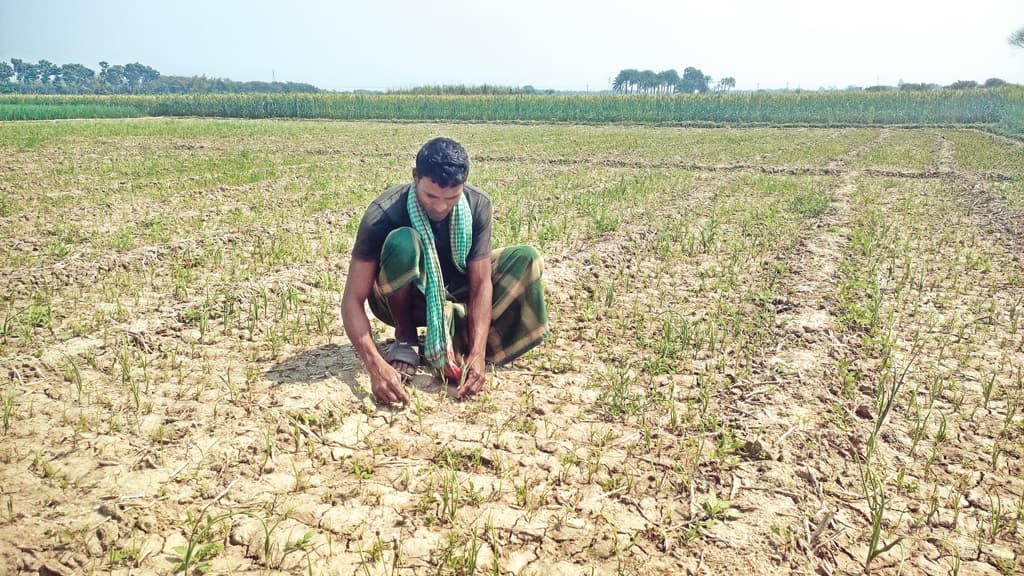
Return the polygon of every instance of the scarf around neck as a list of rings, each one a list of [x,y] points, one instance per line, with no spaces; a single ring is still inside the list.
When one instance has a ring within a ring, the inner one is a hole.
[[[421,269],[424,273],[416,280],[416,285],[425,294],[427,329],[424,356],[429,363],[437,369],[457,368],[452,342],[454,326],[453,313],[449,305],[433,232],[427,215],[417,200],[415,180],[409,190],[407,208],[412,226],[420,236],[422,244],[422,255]],[[464,193],[450,213],[450,235],[453,263],[459,272],[464,272],[472,238],[472,214]]]

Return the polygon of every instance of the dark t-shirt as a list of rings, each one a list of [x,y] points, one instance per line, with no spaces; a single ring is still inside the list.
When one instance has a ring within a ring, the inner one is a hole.
[[[379,262],[384,241],[390,232],[397,228],[411,226],[407,205],[411,184],[407,183],[390,188],[369,205],[361,221],[352,251],[352,257],[362,260]],[[463,193],[469,204],[472,216],[472,240],[466,263],[491,256],[491,227],[492,209],[490,197],[473,186],[465,184]],[[429,219],[445,284],[450,293],[462,292],[468,285],[468,276],[457,271],[452,258],[450,240],[450,226],[451,214],[438,223]]]

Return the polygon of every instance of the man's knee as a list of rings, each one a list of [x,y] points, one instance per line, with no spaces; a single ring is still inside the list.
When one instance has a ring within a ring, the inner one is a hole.
[[[412,227],[402,227],[394,230],[386,237],[381,252],[381,267],[397,270],[407,270],[419,267],[421,251],[421,243],[419,234]]]
[[[421,247],[419,234],[410,227],[394,229],[386,238],[381,251],[380,266],[376,280],[377,285],[384,296],[388,296],[405,287],[420,276]]]
[[[499,267],[504,267],[512,271],[520,271],[529,276],[539,277],[543,269],[543,259],[539,252],[531,246],[525,245],[507,247],[502,250],[499,259]]]

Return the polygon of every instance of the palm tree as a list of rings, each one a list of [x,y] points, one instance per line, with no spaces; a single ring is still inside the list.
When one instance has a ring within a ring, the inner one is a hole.
[[[644,93],[648,93],[656,89],[658,82],[658,75],[651,70],[645,70],[639,73],[639,82],[640,88]]]
[[[617,75],[613,81],[613,91],[622,93],[623,92],[627,92],[629,88],[629,82],[630,80],[626,70],[621,70]]]
[[[734,77],[724,77],[718,81],[717,86],[717,90],[722,91],[727,91],[734,88],[736,83]]]
[[[680,77],[675,69],[670,69],[658,73],[658,85],[667,93],[673,92],[675,87],[680,82]]]
[[[613,90],[620,92],[629,93],[635,89],[638,90],[639,86],[640,72],[635,69],[625,69],[620,71],[613,82]]]

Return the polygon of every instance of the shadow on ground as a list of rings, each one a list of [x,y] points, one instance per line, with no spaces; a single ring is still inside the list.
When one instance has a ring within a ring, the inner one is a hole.
[[[312,349],[286,359],[274,365],[265,372],[264,376],[267,380],[280,384],[313,383],[325,380],[333,376],[346,380],[345,375],[352,379],[354,384],[354,370],[361,367],[359,360],[352,346],[342,346],[335,344],[328,344],[318,348]]]
[[[369,391],[356,380],[357,373],[364,369],[353,347],[349,345],[327,344],[287,358],[271,367],[263,374],[264,378],[273,383],[272,388],[289,388],[293,386],[321,384],[333,379],[344,383],[350,390],[353,397],[361,401],[369,395]]]
[[[348,386],[354,398],[360,401],[371,396],[368,385],[361,384],[356,376],[365,370],[354,349],[351,345],[328,344],[288,358],[274,365],[264,373],[264,378],[273,383],[272,387],[277,389],[299,385],[309,385],[320,384],[332,379],[338,380]],[[446,385],[441,378],[434,376],[431,369],[421,365],[417,374],[406,384],[409,394],[414,388],[418,393],[435,395],[444,393],[450,401],[459,401],[455,395],[456,386]],[[505,372],[500,367],[497,372]]]

